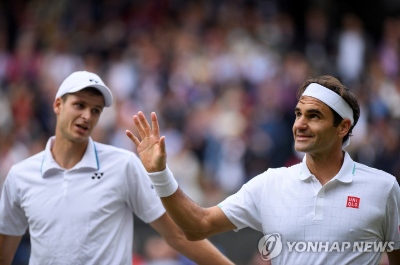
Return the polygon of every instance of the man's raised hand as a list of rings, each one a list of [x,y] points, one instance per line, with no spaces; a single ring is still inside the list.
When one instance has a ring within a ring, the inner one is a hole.
[[[141,141],[136,137],[128,130],[126,130],[126,135],[133,141],[136,146],[141,160],[148,173],[161,171],[166,168],[166,157],[167,157],[165,145],[165,136],[160,137],[159,127],[156,114],[152,111],[151,115],[152,129],[150,126],[142,112],[138,112],[138,114],[133,116],[133,120],[138,131],[141,139]]]

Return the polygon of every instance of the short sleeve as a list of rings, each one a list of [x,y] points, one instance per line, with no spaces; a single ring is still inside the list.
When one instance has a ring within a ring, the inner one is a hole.
[[[127,169],[126,179],[127,187],[126,194],[127,192],[127,203],[131,210],[141,219],[145,222],[148,223],[152,222],[160,217],[165,213],[165,210],[160,199],[157,194],[148,176],[146,171],[138,157],[134,153],[128,162]]]
[[[230,196],[218,205],[228,218],[237,228],[235,231],[237,231],[246,227],[249,227],[262,232],[262,226],[260,210],[261,203],[261,199],[263,191],[267,172],[262,174],[255,177],[245,184],[242,187],[237,193]]]
[[[24,234],[28,226],[28,222],[24,212],[21,207],[20,200],[17,188],[12,173],[12,169],[11,169],[5,181],[2,192],[0,200],[0,233],[6,235],[16,236],[20,236]]]
[[[394,179],[394,183],[388,197],[386,206],[385,223],[384,232],[385,230],[385,237],[384,242],[394,242],[394,249],[400,249],[400,190],[398,182]]]

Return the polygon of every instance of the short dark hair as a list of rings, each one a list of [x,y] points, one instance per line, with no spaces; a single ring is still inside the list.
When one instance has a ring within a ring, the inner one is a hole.
[[[80,91],[86,94],[88,94],[92,96],[102,96],[104,97],[102,93],[96,88],[92,87],[87,87],[81,90]],[[60,98],[64,101],[62,102],[65,103],[69,94],[69,93],[65,94]]]
[[[307,87],[312,83],[316,83],[321,85],[331,90],[341,96],[349,105],[353,111],[353,115],[354,123],[351,127],[347,135],[343,139],[343,143],[352,135],[352,131],[358,121],[360,114],[360,107],[358,102],[354,95],[350,92],[348,88],[343,85],[338,79],[332,76],[326,75],[320,76],[306,79],[303,83],[299,88],[297,92],[297,99],[299,100]],[[337,127],[343,119],[337,112],[330,108],[334,116],[333,126]]]

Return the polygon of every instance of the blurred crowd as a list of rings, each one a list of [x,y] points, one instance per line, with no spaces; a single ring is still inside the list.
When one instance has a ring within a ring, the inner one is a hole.
[[[78,70],[87,70],[98,74],[114,93],[115,104],[110,108],[105,109],[93,136],[96,141],[135,151],[134,146],[125,135],[125,129],[135,129],[131,117],[141,109],[148,118],[151,111],[156,111],[161,124],[161,131],[166,138],[169,165],[183,190],[195,201],[205,206],[215,205],[222,199],[238,190],[246,181],[271,167],[287,166],[299,162],[303,155],[294,152],[292,130],[297,87],[308,77],[327,74],[337,77],[355,94],[361,106],[361,116],[347,150],[356,161],[381,169],[400,178],[400,55],[399,51],[400,31],[400,17],[387,17],[382,20],[380,36],[371,36],[361,18],[351,13],[342,13],[338,23],[332,23],[333,19],[328,10],[310,7],[302,16],[303,22],[301,28],[296,24],[293,17],[282,9],[280,1],[191,1],[171,0],[137,1],[118,0],[90,1],[67,1],[20,0],[0,2],[0,186],[12,165],[44,149],[48,137],[54,135],[55,117],[52,107],[55,95],[62,81],[71,73]]]

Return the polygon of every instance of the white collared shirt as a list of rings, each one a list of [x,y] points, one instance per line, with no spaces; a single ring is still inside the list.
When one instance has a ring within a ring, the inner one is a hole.
[[[288,168],[271,169],[252,179],[235,194],[223,201],[219,206],[238,230],[247,227],[260,231],[265,235],[276,233],[281,235],[283,246],[282,253],[271,260],[273,264],[372,264],[378,264],[382,252],[353,252],[353,245],[342,253],[325,251],[317,253],[310,251],[299,252],[295,251],[289,253],[287,242],[329,242],[329,247],[335,242],[383,242],[394,242],[393,249],[400,249],[399,221],[400,203],[400,190],[396,179],[388,173],[354,162],[346,152],[343,164],[338,174],[323,186],[309,171],[304,157],[303,162]]]
[[[83,159],[72,168],[67,170],[59,166],[52,156],[51,149],[54,144],[54,136],[48,142],[45,150],[13,166],[6,179],[0,201],[0,234],[22,236],[29,225],[32,250],[29,264],[132,264],[133,224],[133,212],[145,222],[152,222],[161,216],[165,211],[159,198],[155,192],[145,170],[137,156],[132,152],[95,142],[90,137]]]

